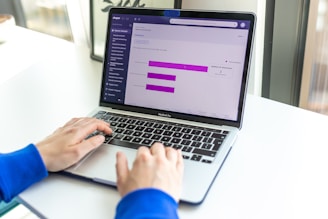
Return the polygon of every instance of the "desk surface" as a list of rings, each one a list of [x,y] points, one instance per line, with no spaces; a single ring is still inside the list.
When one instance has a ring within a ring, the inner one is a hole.
[[[243,127],[233,148],[204,202],[199,206],[180,205],[179,212],[181,218],[213,218],[236,219],[328,218],[327,206],[328,202],[328,144],[326,139],[328,127],[328,117],[248,94]],[[42,56],[24,57],[32,60],[29,65],[28,60],[24,60],[24,69],[15,66],[11,76],[0,83],[0,142],[1,152],[10,151],[24,146],[31,142],[37,142],[72,117],[86,115],[97,105],[100,86],[101,64],[90,59],[88,49],[79,47],[67,42],[42,35],[41,40],[28,44],[24,44],[24,39],[16,38],[23,47],[13,47],[12,53],[23,50],[26,55],[29,50],[41,48]],[[20,199],[40,214],[48,218],[113,218],[119,195],[114,188],[79,181],[52,173],[48,178],[34,185],[20,195]],[[5,56],[2,51],[8,51],[9,44],[1,44],[0,49],[1,65],[0,74],[4,74],[11,66],[1,64],[13,62],[14,55]],[[44,50],[48,45],[53,45],[50,50]]]

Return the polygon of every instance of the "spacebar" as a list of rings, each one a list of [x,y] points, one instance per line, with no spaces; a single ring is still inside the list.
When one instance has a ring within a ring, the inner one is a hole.
[[[113,139],[108,142],[107,143],[107,144],[111,144],[120,146],[129,148],[138,149],[141,145],[142,147],[142,145],[134,143],[123,141],[117,139]]]

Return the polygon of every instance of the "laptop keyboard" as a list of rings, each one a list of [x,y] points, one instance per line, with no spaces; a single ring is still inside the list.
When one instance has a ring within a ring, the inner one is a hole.
[[[182,153],[184,159],[207,163],[212,163],[216,154],[229,131],[222,130],[203,128],[195,126],[186,125],[143,118],[118,114],[110,113],[104,111],[100,111],[92,117],[94,117],[109,122],[113,131],[113,135],[105,135],[105,143],[117,145],[125,147],[137,149],[141,146],[146,146],[150,147],[154,142],[161,142],[167,147],[172,147],[176,149],[181,149]]]

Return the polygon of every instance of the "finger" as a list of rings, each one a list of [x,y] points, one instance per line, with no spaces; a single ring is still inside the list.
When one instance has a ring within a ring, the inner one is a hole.
[[[123,185],[126,180],[128,176],[129,172],[127,159],[124,153],[120,152],[117,152],[116,157],[116,170],[117,180],[117,184],[120,190],[120,186],[122,183]]]
[[[165,149],[163,144],[161,143],[156,142],[156,143],[153,144],[150,149],[151,154],[155,156],[155,155],[160,156],[165,156]]]
[[[75,127],[78,131],[78,135],[80,136],[81,140],[96,131],[101,131],[107,134],[111,134],[112,133],[112,129],[109,127],[109,123],[93,118],[85,118],[78,121],[74,124]]]
[[[142,155],[150,156],[149,155],[151,154],[149,148],[144,146],[140,146],[142,147],[139,147],[137,151],[137,155],[135,156],[140,157]]]
[[[165,150],[167,159],[175,163],[177,162],[178,158],[178,154],[177,150],[174,149],[169,147],[166,147]]]
[[[76,146],[78,146],[77,150],[79,151],[79,159],[85,156],[86,154],[100,146],[104,141],[105,139],[105,137],[101,135],[97,135],[83,141],[79,144]]]
[[[181,176],[184,170],[184,164],[181,150],[177,150],[177,161],[176,165],[177,169],[181,174]]]

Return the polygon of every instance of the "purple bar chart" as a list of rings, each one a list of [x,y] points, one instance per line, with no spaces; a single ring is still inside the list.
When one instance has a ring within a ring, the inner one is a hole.
[[[155,67],[166,68],[177,69],[182,70],[197,71],[202,72],[206,72],[208,71],[208,67],[206,66],[193,65],[187,64],[174,63],[164,62],[153,61],[149,61],[149,66]]]
[[[173,63],[165,62],[153,61],[149,61],[148,66],[152,67],[163,68],[173,69],[180,70],[193,71],[203,73],[203,72],[207,73],[208,72],[208,68],[207,66],[193,65],[189,64]],[[152,72],[148,72],[147,77],[147,78],[151,79],[155,79],[169,81],[176,81],[176,75],[168,74],[156,73]],[[150,84],[146,84],[146,90],[156,91],[170,93],[174,93],[175,89],[174,87]]]
[[[149,72],[147,75],[148,78],[150,78],[164,80],[174,81],[176,80],[176,76],[174,75],[161,74],[157,73],[153,73]]]
[[[147,84],[146,86],[146,90],[159,91],[161,92],[174,93],[174,87],[170,87],[155,85]]]

